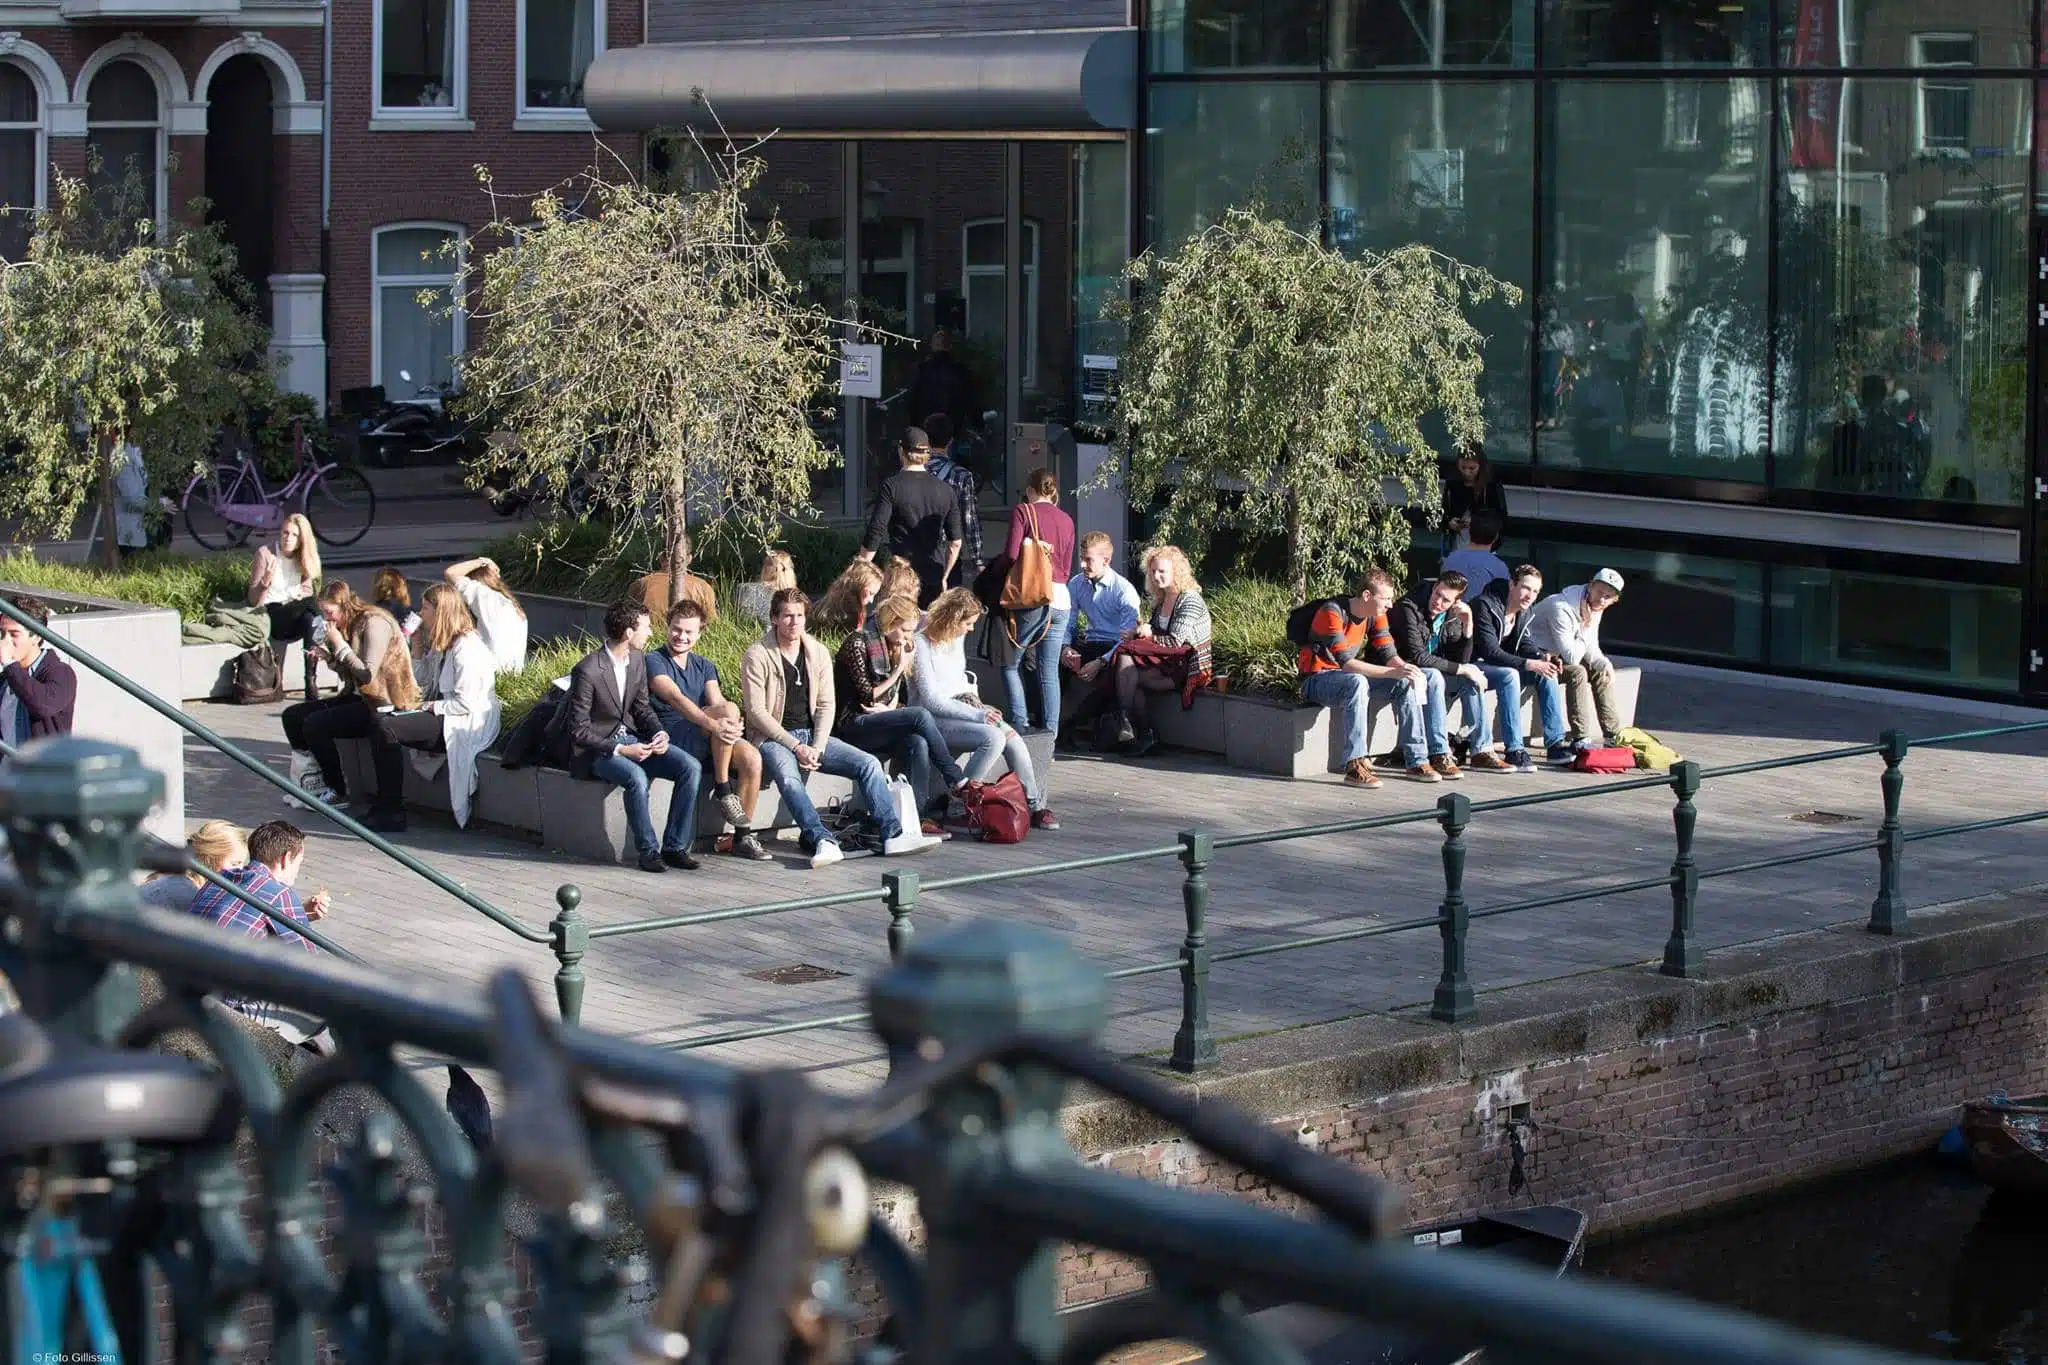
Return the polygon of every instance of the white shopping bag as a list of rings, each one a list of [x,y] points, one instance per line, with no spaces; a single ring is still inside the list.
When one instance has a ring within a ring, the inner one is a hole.
[[[906,777],[899,775],[892,778],[889,785],[899,830],[906,834],[915,834],[921,831],[922,821],[915,790]]]

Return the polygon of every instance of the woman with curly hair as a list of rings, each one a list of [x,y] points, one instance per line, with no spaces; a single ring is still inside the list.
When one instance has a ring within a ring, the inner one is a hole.
[[[915,638],[915,662],[909,678],[912,703],[933,713],[944,741],[956,753],[971,755],[961,763],[969,780],[986,781],[995,775],[999,761],[1005,761],[1024,787],[1034,829],[1057,830],[1060,824],[1048,805],[1023,738],[1006,722],[1000,709],[982,703],[975,678],[966,668],[964,642],[985,611],[972,589],[956,588],[942,593],[931,605],[926,621]]]
[[[1150,698],[1156,694],[1184,692],[1211,676],[1211,617],[1187,556],[1180,548],[1166,544],[1149,550],[1143,558],[1143,580],[1151,600],[1149,618],[1141,618],[1130,638],[1116,651],[1114,681],[1121,713],[1117,740],[1135,757],[1144,757],[1158,749],[1158,739],[1150,718]]]

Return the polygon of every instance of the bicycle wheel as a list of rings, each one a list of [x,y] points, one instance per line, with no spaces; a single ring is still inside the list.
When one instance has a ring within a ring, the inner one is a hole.
[[[250,500],[254,492],[243,467],[235,463],[221,462],[193,476],[186,489],[183,500],[184,518],[189,532],[200,546],[212,550],[240,548],[250,539],[252,528],[244,524],[228,521],[217,509],[235,499]]]
[[[318,540],[331,545],[350,545],[360,540],[373,523],[375,514],[375,495],[369,482],[361,471],[351,466],[336,465],[327,467],[315,477],[303,496],[302,509],[312,525]]]

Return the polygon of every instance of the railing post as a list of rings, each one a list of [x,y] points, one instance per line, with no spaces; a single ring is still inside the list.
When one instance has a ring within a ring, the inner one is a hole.
[[[1466,969],[1466,942],[1470,916],[1462,887],[1466,857],[1464,834],[1469,823],[1470,799],[1462,794],[1446,794],[1436,803],[1445,836],[1442,854],[1446,892],[1439,910],[1439,923],[1442,940],[1442,972],[1434,994],[1430,1017],[1445,1022],[1458,1022],[1476,1014],[1476,1005]]]
[[[914,933],[912,914],[919,904],[920,878],[915,871],[888,871],[882,876],[889,919],[887,938],[892,962],[902,962]]]
[[[1879,883],[1867,928],[1871,932],[1886,935],[1896,934],[1906,925],[1907,916],[1900,904],[1900,881],[1904,848],[1904,832],[1900,816],[1904,781],[1902,765],[1909,748],[1909,738],[1901,731],[1894,729],[1883,732],[1879,741],[1884,767],[1880,785],[1883,803],[1883,818],[1879,833]]]
[[[555,892],[559,910],[550,924],[552,949],[559,963],[555,981],[560,1017],[565,1023],[578,1024],[584,994],[585,978],[581,963],[589,944],[589,933],[580,911],[581,890],[573,884],[563,884]]]
[[[1212,836],[1198,831],[1183,831],[1178,835],[1185,874],[1183,893],[1186,933],[1181,950],[1182,1018],[1174,1039],[1170,1066],[1184,1073],[1216,1066],[1220,1058],[1209,1019],[1208,1001],[1211,958],[1206,937],[1207,888],[1206,869],[1213,856]]]
[[[1671,889],[1673,908],[1671,933],[1665,946],[1661,974],[1682,978],[1696,975],[1702,964],[1702,956],[1695,932],[1695,910],[1699,876],[1694,854],[1697,811],[1693,801],[1701,786],[1700,767],[1695,761],[1680,761],[1671,766],[1670,784],[1677,799],[1673,814],[1677,853],[1671,869]]]

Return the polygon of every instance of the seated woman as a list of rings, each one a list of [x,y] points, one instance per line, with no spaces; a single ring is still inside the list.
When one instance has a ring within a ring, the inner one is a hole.
[[[373,705],[410,706],[416,698],[407,646],[398,623],[386,610],[361,601],[345,581],[325,587],[317,602],[328,629],[322,644],[311,651],[315,664],[324,658],[342,679],[344,691],[335,697],[304,701],[285,708],[280,719],[292,753],[294,775],[311,797],[333,806],[348,800],[336,740],[370,737],[374,720]]]
[[[814,610],[813,628],[836,632],[857,632],[865,627],[869,610],[883,589],[884,575],[880,569],[865,561],[854,561],[830,586]]]
[[[908,559],[901,556],[893,556],[883,568],[878,601],[905,595],[917,601],[921,590],[921,581],[915,568]]]
[[[247,599],[252,606],[261,606],[270,618],[271,642],[282,645],[296,640],[310,645],[319,617],[314,598],[319,589],[322,567],[314,531],[306,515],[295,513],[285,518],[279,529],[276,545],[259,547],[252,564]],[[305,674],[305,694],[308,701],[317,699],[316,664],[308,657]]]
[[[983,614],[983,607],[970,588],[958,588],[946,591],[932,603],[925,626],[915,638],[915,661],[910,677],[912,703],[933,713],[944,741],[954,752],[972,752],[964,766],[969,780],[985,781],[994,775],[999,759],[1005,759],[1024,787],[1034,829],[1059,829],[1057,818],[1048,806],[1023,738],[1004,720],[1001,710],[982,704],[974,676],[966,670],[965,640]]]
[[[417,631],[420,616],[413,609],[410,590],[402,572],[394,566],[387,565],[379,569],[374,579],[371,599],[374,605],[392,615],[408,639]]]
[[[188,836],[187,850],[195,861],[212,871],[219,872],[246,864],[249,856],[245,835],[235,825],[223,820],[208,820]],[[199,889],[206,883],[194,873],[161,875],[145,883],[137,893],[142,904],[164,909],[188,912]]]
[[[476,785],[477,758],[498,736],[502,711],[494,686],[495,663],[461,597],[451,585],[437,584],[427,590],[421,605],[422,624],[413,641],[414,669],[422,694],[417,709],[393,705],[377,711],[371,737],[378,789],[364,825],[382,832],[402,832],[406,827],[403,799],[403,747],[446,756],[451,804],[457,824],[466,826]]]
[[[1114,682],[1120,710],[1118,740],[1133,757],[1144,757],[1158,749],[1158,739],[1150,718],[1151,696],[1182,691],[1207,679],[1211,672],[1211,618],[1185,553],[1175,546],[1159,546],[1147,552],[1143,559],[1144,584],[1151,597],[1149,619],[1141,619],[1126,644],[1138,642],[1135,648],[1120,647],[1115,654]]]
[[[734,606],[741,616],[765,627],[770,623],[772,599],[777,590],[798,587],[793,559],[786,551],[774,550],[765,555],[757,581],[741,584],[734,592]]]
[[[666,620],[671,601],[670,585],[672,566],[671,556],[665,549],[658,557],[653,570],[636,580],[627,597],[648,607],[651,622],[659,623]],[[682,597],[698,604],[703,613],[706,627],[714,625],[718,618],[716,587],[712,582],[685,569],[682,585]],[[681,537],[681,550],[686,562],[691,561],[690,540],[686,533]]]
[[[916,659],[914,640],[919,611],[915,598],[895,597],[877,605],[867,629],[848,634],[835,657],[835,676],[841,713],[834,731],[852,745],[898,766],[918,793],[921,811],[945,814],[946,792],[958,792],[967,782],[931,712],[919,706],[903,704]],[[935,765],[945,785],[943,791],[932,791],[931,770]]]
[[[444,572],[445,582],[457,592],[482,641],[494,659],[497,672],[516,673],[524,669],[528,643],[528,625],[524,611],[503,580],[498,565],[489,557],[478,557],[452,564]]]

